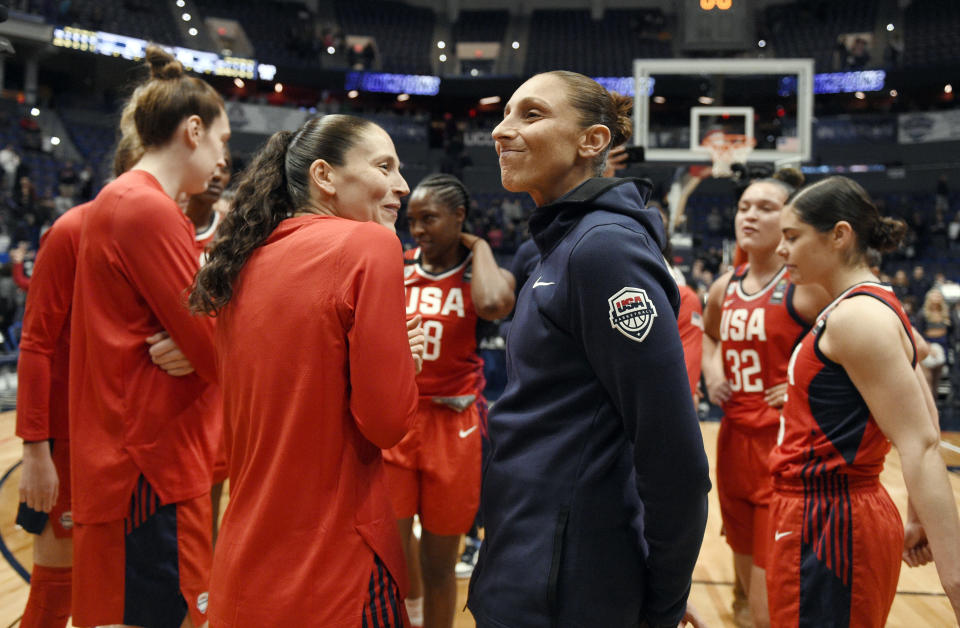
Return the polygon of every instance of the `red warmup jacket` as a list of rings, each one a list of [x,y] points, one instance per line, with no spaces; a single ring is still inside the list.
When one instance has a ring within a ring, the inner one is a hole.
[[[192,315],[185,306],[186,292],[199,266],[193,225],[150,173],[133,169],[106,186],[85,211],[78,255],[71,329],[70,400],[71,465],[74,520],[84,524],[124,519],[137,478],[143,474],[165,504],[192,499],[209,491],[214,452],[222,431],[214,408],[218,400],[213,342],[214,321],[209,317]],[[162,330],[167,331],[197,372],[183,377],[173,377],[158,369],[151,361],[145,339]]]
[[[67,212],[44,233],[34,266],[32,288],[28,293],[24,314],[18,365],[17,414],[16,435],[27,441],[69,438],[68,419],[68,393],[70,314],[73,295],[77,253],[84,210],[90,204],[83,204]]]
[[[233,298],[217,318],[217,356],[223,387],[225,435],[229,463],[230,499],[219,534],[211,576],[209,616],[211,625],[222,627],[273,626],[359,626],[377,554],[404,592],[406,571],[394,514],[384,484],[381,450],[400,442],[415,414],[418,396],[406,330],[400,242],[383,226],[328,216],[311,215],[286,219],[251,256],[235,280]]]

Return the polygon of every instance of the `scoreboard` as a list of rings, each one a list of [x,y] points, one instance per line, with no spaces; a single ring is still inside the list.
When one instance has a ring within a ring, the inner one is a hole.
[[[699,0],[699,2],[701,9],[708,11],[716,9],[722,11],[730,10],[732,8],[733,0]]]
[[[747,50],[756,46],[752,0],[684,0],[678,5],[681,7],[682,33],[681,43],[684,50],[690,51],[703,50],[707,51],[738,50]]]
[[[54,46],[138,61],[143,60],[148,42],[143,39],[100,31],[94,31],[67,26],[54,29],[52,42]],[[253,59],[227,56],[223,57],[213,52],[190,49],[176,46],[161,46],[182,63],[185,69],[200,74],[255,79],[272,80],[276,71],[274,66],[266,64],[259,64]]]

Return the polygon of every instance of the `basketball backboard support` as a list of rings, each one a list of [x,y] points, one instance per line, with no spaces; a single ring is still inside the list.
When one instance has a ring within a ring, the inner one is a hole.
[[[701,163],[709,161],[709,153],[700,145],[705,135],[716,130],[756,137],[756,146],[748,158],[748,162],[795,163],[810,161],[812,156],[813,85],[814,64],[812,59],[716,59],[689,58],[685,59],[638,59],[634,61],[635,102],[633,144],[644,148],[647,162]]]

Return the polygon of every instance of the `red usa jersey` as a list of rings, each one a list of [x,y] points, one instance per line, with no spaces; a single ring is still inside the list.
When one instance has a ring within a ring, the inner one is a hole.
[[[472,302],[470,286],[472,254],[468,254],[461,264],[439,274],[429,273],[420,264],[420,248],[405,253],[405,269],[406,313],[409,318],[420,313],[426,340],[422,372],[417,376],[420,397],[453,396],[481,393],[483,363],[477,352],[476,334],[478,318]]]
[[[215,238],[217,229],[221,221],[221,217],[219,212],[213,210],[210,224],[207,227],[197,230],[195,236],[195,242],[200,254],[201,265],[206,261],[206,250]]]
[[[685,361],[691,393],[696,391],[701,375],[701,364],[704,327],[702,317],[702,306],[698,296],[688,285],[678,285],[680,296],[680,307],[677,318],[680,336],[683,347]]]
[[[916,367],[916,350],[909,320],[890,287],[870,282],[856,285],[844,292],[820,314],[814,326],[793,353],[789,365],[788,399],[783,409],[778,445],[771,455],[771,469],[776,479],[797,480],[834,472],[850,476],[878,476],[891,445],[873,419],[866,403],[842,367],[825,356],[818,347],[820,335],[826,327],[829,314],[842,300],[863,295],[877,299],[893,309],[900,319],[914,348],[912,366]]]
[[[745,265],[736,269],[728,285],[722,307],[720,336],[725,376],[731,387],[731,397],[723,406],[725,420],[746,428],[760,428],[775,425],[779,418],[779,410],[768,405],[764,399],[764,392],[767,388],[786,381],[786,369],[791,352],[808,327],[795,310],[792,303],[794,288],[787,275],[786,268],[782,269],[757,293],[748,296],[741,285],[749,267]]]

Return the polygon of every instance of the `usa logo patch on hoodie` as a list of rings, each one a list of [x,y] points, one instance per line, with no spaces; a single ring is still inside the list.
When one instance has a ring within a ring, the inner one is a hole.
[[[617,292],[608,299],[609,313],[609,319],[612,327],[627,337],[638,342],[642,342],[648,334],[657,315],[655,306],[642,288],[624,287]]]

